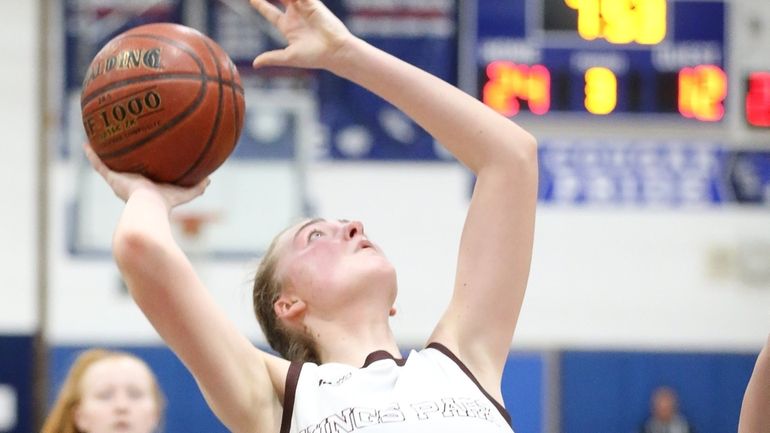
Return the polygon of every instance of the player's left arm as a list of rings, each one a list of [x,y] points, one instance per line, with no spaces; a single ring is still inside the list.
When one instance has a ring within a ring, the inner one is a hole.
[[[741,410],[738,428],[738,433],[770,433],[770,336],[768,336],[768,340],[759,355],[745,393]]]
[[[475,174],[476,180],[461,238],[455,281],[451,302],[430,339],[444,344],[464,362],[488,392],[499,398],[502,373],[525,294],[532,254],[538,177],[537,146],[534,137],[516,124],[460,90],[435,77],[360,41],[356,41],[347,46],[357,62],[339,62],[335,70],[340,75],[362,85],[395,105],[419,124]]]
[[[466,364],[486,390],[501,402],[500,384],[504,367],[527,287],[533,244],[535,213],[537,197],[537,167],[536,154],[532,140],[525,135],[510,133],[506,142],[493,144],[519,150],[505,150],[509,155],[500,155],[480,164],[460,243],[454,290],[451,302],[430,339],[446,345]],[[482,148],[488,145],[485,141],[488,134],[480,133],[477,141],[468,145]]]
[[[452,300],[430,339],[444,344],[462,360],[486,390],[501,401],[500,384],[502,373],[525,294],[532,254],[538,174],[536,139],[528,132],[467,94],[435,77],[356,39],[347,46],[355,62],[339,62],[333,71],[379,95],[409,115],[477,176],[461,239]]]
[[[498,398],[502,371],[523,300],[531,259],[537,189],[537,152],[535,139],[526,131],[464,92],[428,73],[404,62],[356,37],[318,0],[281,0],[282,9],[265,0],[250,0],[255,8],[284,34],[289,43],[286,48],[262,53],[254,59],[254,66],[286,66],[324,69],[358,84],[396,106],[427,131],[478,177],[462,236],[454,294],[448,309],[435,330],[432,339],[448,346],[470,369],[488,391]]]

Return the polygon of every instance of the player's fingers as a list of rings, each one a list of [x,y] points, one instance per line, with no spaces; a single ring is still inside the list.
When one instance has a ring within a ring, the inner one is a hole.
[[[276,24],[283,14],[281,10],[267,0],[250,0],[252,5],[266,20],[272,24]]]
[[[300,13],[304,17],[307,19],[310,16],[317,10],[317,3],[312,0],[281,0],[282,4],[287,8],[292,7]]]
[[[109,174],[110,170],[101,160],[96,154],[92,148],[89,143],[85,142],[83,146],[86,156],[89,161],[93,167],[101,176],[106,178]]]
[[[204,193],[211,181],[209,178],[206,178],[194,186],[195,193],[196,196],[201,195]]]
[[[126,187],[126,182],[123,177],[123,176],[115,172],[105,165],[91,147],[89,143],[85,142],[83,147],[87,158],[99,175],[101,175],[108,185],[112,188],[115,195],[125,201],[128,198],[123,195]]]
[[[281,0],[285,3],[291,4],[304,15],[311,11],[315,10],[316,6],[315,2],[311,0]]]
[[[281,50],[276,50],[265,52],[257,56],[254,60],[252,64],[254,68],[257,68],[265,66],[290,66],[290,58],[289,54],[286,49],[279,49]]]
[[[174,185],[166,185],[162,187],[165,188],[164,198],[168,206],[172,208],[191,201],[197,197],[201,196],[205,191],[210,182],[210,178],[206,178],[200,182],[190,187],[182,187]]]

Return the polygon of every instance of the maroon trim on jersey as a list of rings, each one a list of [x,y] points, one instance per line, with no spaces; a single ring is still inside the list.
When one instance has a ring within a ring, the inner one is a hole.
[[[295,361],[290,364],[288,369],[285,383],[283,404],[283,408],[280,433],[290,433],[291,422],[295,400],[296,390],[301,370],[303,363]]]
[[[445,355],[457,364],[460,369],[464,372],[479,389],[482,393],[498,410],[509,425],[512,425],[512,421],[510,415],[503,405],[497,401],[485,390],[465,364],[449,349],[441,343],[436,342],[432,342],[427,345],[427,348],[432,348],[437,350]]]
[[[404,366],[406,362],[406,359],[399,358],[395,358],[392,354],[384,350],[378,350],[369,354],[366,358],[364,363],[361,368],[364,368],[376,361],[387,359],[393,360],[399,366]]]

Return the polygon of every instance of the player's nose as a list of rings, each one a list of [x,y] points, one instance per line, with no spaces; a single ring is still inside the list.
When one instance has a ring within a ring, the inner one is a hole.
[[[345,239],[348,240],[352,239],[357,236],[364,236],[364,231],[363,224],[359,221],[350,221],[345,224],[343,232]]]

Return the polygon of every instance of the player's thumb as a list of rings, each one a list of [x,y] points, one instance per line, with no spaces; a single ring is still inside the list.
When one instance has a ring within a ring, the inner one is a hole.
[[[266,66],[290,66],[290,56],[284,48],[280,50],[267,51],[257,56],[252,63],[253,68],[258,68]]]

